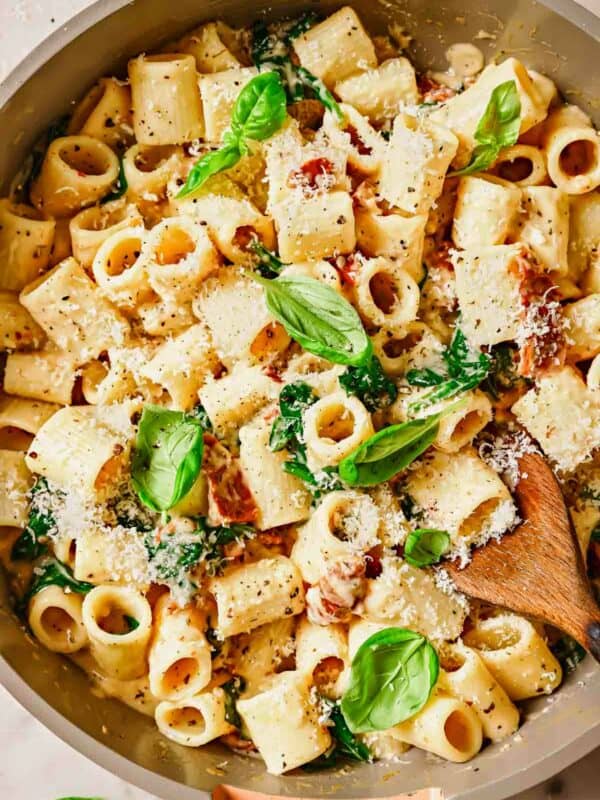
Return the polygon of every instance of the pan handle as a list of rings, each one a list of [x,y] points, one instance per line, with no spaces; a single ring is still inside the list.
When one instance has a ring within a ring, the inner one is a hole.
[[[304,800],[299,798],[268,795],[224,784],[217,787],[212,794],[212,800]],[[397,795],[385,798],[385,800],[445,800],[441,789],[429,788],[407,794]],[[370,795],[369,800],[378,800]],[[323,800],[317,797],[312,800]]]

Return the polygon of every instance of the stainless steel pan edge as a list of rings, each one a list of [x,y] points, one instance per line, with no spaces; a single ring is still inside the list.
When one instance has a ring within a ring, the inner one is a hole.
[[[537,700],[531,705],[526,724],[512,741],[488,749],[468,765],[449,765],[420,753],[411,753],[398,764],[381,764],[354,770],[350,775],[292,776],[281,778],[264,775],[260,762],[244,760],[217,746],[200,753],[164,742],[149,721],[115,702],[92,697],[84,677],[66,662],[32,643],[7,612],[8,601],[0,592],[0,680],[21,704],[63,740],[108,770],[166,800],[176,796],[186,800],[205,798],[222,781],[266,793],[292,796],[354,798],[392,795],[428,786],[442,787],[448,800],[501,800],[550,776],[600,744],[600,673],[588,659],[555,698]],[[171,10],[163,0],[99,0],[45,40],[0,86],[0,118],[5,146],[0,150],[0,180],[5,185],[38,133],[101,73],[134,52],[151,46],[197,21],[218,16],[252,18],[266,6],[237,0],[180,0]],[[462,23],[455,19],[465,14],[463,1],[450,0],[442,5],[415,0],[380,0],[376,3],[353,2],[370,25],[381,28],[387,17],[402,15],[413,34],[419,28],[418,61],[439,64],[444,44],[471,38],[479,30],[494,31],[493,49],[516,53],[528,63],[557,76],[562,89],[575,91],[585,83],[583,94],[573,94],[574,101],[582,103],[599,123],[600,74],[589,74],[600,49],[600,20],[569,0],[548,0],[544,5],[523,0],[480,0]],[[275,0],[273,14],[293,13],[311,2]],[[339,4],[326,0],[318,5],[329,10]]]

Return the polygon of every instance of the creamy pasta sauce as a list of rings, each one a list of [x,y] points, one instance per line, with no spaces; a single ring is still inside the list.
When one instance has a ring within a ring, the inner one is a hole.
[[[522,454],[542,451],[561,481],[591,578],[600,575],[600,260],[599,138],[585,112],[562,102],[552,81],[514,58],[486,66],[480,49],[460,42],[447,49],[448,71],[420,74],[400,49],[401,35],[371,37],[354,11],[346,6],[324,20],[312,16],[238,31],[220,22],[206,23],[156,53],[131,59],[126,79],[104,78],[43,136],[0,207],[0,334],[6,357],[0,406],[0,552],[14,589],[16,611],[44,646],[69,656],[90,675],[94,691],[118,698],[154,719],[163,736],[190,748],[219,741],[242,753],[259,754],[272,774],[396,757],[412,745],[454,762],[468,761],[484,746],[513,735],[519,724],[519,701],[554,691],[583,655],[578,644],[538,623],[458,594],[443,567],[448,558],[467,565],[473,549],[514,529],[520,520],[513,496]]]

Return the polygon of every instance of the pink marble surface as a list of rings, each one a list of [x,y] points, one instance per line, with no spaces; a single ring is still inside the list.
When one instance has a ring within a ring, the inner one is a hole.
[[[104,770],[73,750],[47,730],[0,687],[0,800],[55,800],[62,797],[101,797],[105,800],[157,800]],[[76,13],[90,4],[89,0],[0,0],[0,80],[42,39]],[[600,800],[600,749],[543,784],[517,796],[512,800]],[[581,3],[600,15],[600,0],[585,0]]]

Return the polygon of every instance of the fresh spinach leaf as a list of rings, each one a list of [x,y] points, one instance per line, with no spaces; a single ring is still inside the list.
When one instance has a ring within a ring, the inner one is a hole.
[[[328,729],[332,737],[333,742],[331,748],[321,756],[305,765],[303,769],[309,772],[331,768],[339,765],[340,760],[356,762],[370,762],[372,758],[370,751],[366,744],[360,740],[352,733],[345,720],[339,704],[321,696],[320,702],[330,707],[329,725]]]
[[[124,168],[124,161],[121,157],[119,167],[119,171],[115,187],[110,193],[103,198],[102,204],[110,202],[119,199],[125,195],[128,190],[128,183]]]
[[[280,37],[270,32],[264,21],[257,22],[253,27],[252,46],[252,56],[254,64],[260,69],[266,68],[277,71],[280,76],[290,102],[296,102],[304,98],[307,90],[327,108],[333,112],[340,121],[344,121],[344,115],[333,95],[321,80],[304,67],[294,63],[291,58],[290,48],[296,38],[306,32],[316,22],[316,16],[309,12],[290,24],[286,32]]]
[[[231,128],[223,137],[223,146],[218,150],[206,154],[194,165],[177,197],[182,198],[195,193],[209,177],[234,166],[248,150],[247,140],[261,141],[270,137],[281,127],[286,116],[286,97],[279,73],[275,71],[261,73],[250,80],[239,94],[232,113]]]
[[[139,621],[133,617],[129,615],[124,615],[124,619],[128,626],[128,632],[131,632],[139,628]]]
[[[71,592],[82,594],[86,594],[94,588],[93,584],[75,579],[70,568],[55,558],[47,558],[34,568],[33,579],[28,589],[17,605],[17,611],[22,614],[26,613],[28,602],[37,594],[47,587],[54,585],[67,589]]]
[[[237,707],[237,701],[240,695],[245,690],[245,682],[243,678],[236,676],[221,686],[225,694],[225,720],[237,728],[241,728],[242,722]]]
[[[419,528],[409,533],[404,546],[404,557],[407,562],[413,566],[418,567],[423,567],[438,563],[443,555],[448,551],[450,544],[450,536],[446,531],[434,529],[421,529]]]
[[[439,671],[439,661],[435,650],[425,637],[411,630],[400,628],[388,628],[374,634],[361,645],[352,662],[349,688],[341,700],[341,710],[350,731],[356,733],[385,730],[394,726],[415,715],[426,703],[437,680]]]
[[[52,123],[34,147],[30,155],[29,161],[30,165],[28,174],[23,182],[22,193],[24,202],[29,202],[29,196],[32,184],[40,173],[46,152],[49,146],[55,139],[63,137],[67,135],[70,116],[66,115],[59,118]]]
[[[490,99],[475,131],[474,137],[478,144],[473,151],[469,164],[463,168],[450,174],[453,176],[466,175],[485,170],[493,164],[502,149],[514,145],[517,141],[519,135],[521,122],[521,103],[515,79],[509,80],[495,87],[491,94]]]
[[[279,401],[280,415],[274,420],[270,435],[269,446],[275,452],[286,449],[291,456],[283,465],[284,471],[295,476],[307,484],[316,499],[324,491],[331,491],[342,487],[337,475],[335,468],[326,468],[317,474],[312,473],[307,464],[303,430],[303,412],[318,400],[311,387],[303,381],[285,385],[280,394]]]
[[[132,483],[142,503],[155,511],[167,511],[188,493],[196,480],[201,468],[203,452],[203,429],[198,419],[182,412],[169,410],[156,405],[145,405],[139,424],[132,464]]]
[[[442,412],[424,418],[412,420],[384,428],[373,435],[340,462],[338,468],[341,479],[351,486],[369,486],[378,484],[388,480],[410,464],[430,446],[436,437]]]
[[[241,542],[253,536],[256,532],[252,526],[240,524],[233,524],[229,526],[210,526],[204,517],[198,517],[196,521],[196,530],[190,533],[173,533],[164,535],[157,539],[153,533],[149,533],[144,540],[149,563],[157,581],[173,581],[182,586],[188,583],[188,574],[196,565],[203,563],[207,573],[212,576],[219,573],[225,563],[224,546],[235,541]]]
[[[212,431],[213,427],[207,412],[203,405],[199,402],[189,413],[189,415],[197,419],[200,423],[202,427],[205,431]]]
[[[296,66],[296,74],[302,84],[312,90],[315,97],[328,109],[333,112],[340,122],[345,121],[345,116],[341,108],[331,92],[327,88],[321,79],[320,79],[301,66]]]
[[[277,277],[286,265],[277,255],[273,253],[264,246],[260,240],[254,239],[250,245],[250,250],[257,256],[256,268],[257,272],[264,278],[271,279]]]
[[[271,281],[253,273],[249,274],[264,287],[267,306],[272,315],[283,325],[289,335],[306,350],[334,363],[357,366],[366,363],[372,356],[372,344],[354,307],[332,288],[315,279],[303,276],[279,277]]]
[[[450,344],[442,354],[446,368],[446,374],[441,374],[429,368],[421,369],[412,369],[407,372],[406,379],[410,385],[425,387],[429,386],[436,387],[430,392],[426,393],[409,405],[409,413],[416,413],[443,400],[452,398],[456,395],[477,387],[487,376],[491,367],[491,358],[482,352],[471,350],[462,331],[457,326]]]
[[[14,543],[11,552],[11,560],[33,561],[47,552],[47,538],[49,533],[56,529],[56,521],[52,512],[47,507],[47,503],[39,501],[41,495],[48,495],[49,489],[47,481],[44,477],[39,477],[30,492],[31,501],[29,511],[27,525]]]
[[[280,415],[275,419],[271,430],[269,442],[271,450],[275,452],[285,449],[291,450],[296,448],[302,444],[303,428],[302,416],[305,410],[317,401],[317,397],[310,386],[303,382],[294,382],[283,387],[280,393],[279,400]]]
[[[370,412],[391,405],[397,397],[398,391],[394,382],[386,375],[378,358],[374,354],[369,361],[358,367],[350,366],[339,378],[339,382],[348,395],[356,395]]]
[[[518,357],[518,350],[516,346],[508,343],[501,343],[492,347],[489,354],[490,360],[489,372],[483,382],[482,389],[494,399],[498,399],[503,391],[508,391],[521,383],[528,383],[527,379],[519,376],[517,371]]]
[[[284,37],[285,42],[289,45],[297,38],[305,33],[318,23],[320,17],[313,11],[306,11],[298,18],[290,22]]]
[[[586,652],[582,646],[571,637],[565,634],[554,643],[550,648],[566,673],[572,672],[576,669],[578,664],[584,659]]]
[[[581,499],[590,501],[594,504],[600,506],[600,491],[588,486],[583,486],[580,491],[579,496]]]

